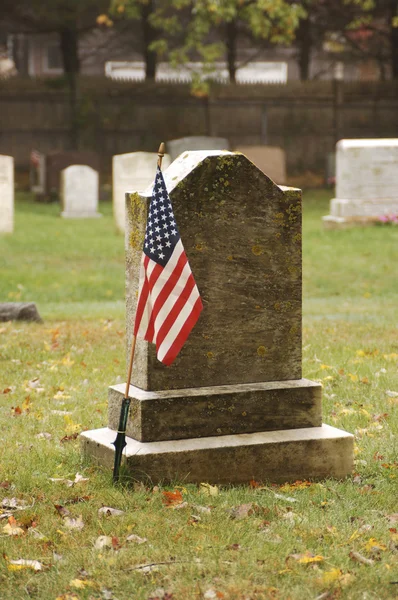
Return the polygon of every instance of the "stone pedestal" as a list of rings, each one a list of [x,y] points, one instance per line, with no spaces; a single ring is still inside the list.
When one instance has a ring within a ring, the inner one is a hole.
[[[149,185],[153,184],[156,171],[158,157],[158,153],[142,152],[132,152],[113,156],[112,180],[113,194],[113,211],[117,228],[121,232],[125,233],[125,222],[126,218],[125,203],[125,196],[127,191],[143,192]],[[164,171],[170,164],[170,157],[167,153],[163,158],[162,165]]]
[[[194,482],[243,483],[251,479],[279,481],[330,476],[343,477],[351,472],[353,459],[353,439],[351,435],[322,424],[321,385],[301,378],[301,190],[277,186],[243,155],[216,151],[186,152],[174,161],[164,174],[182,240],[204,304],[204,310],[175,362],[169,367],[157,362],[155,346],[138,339],[130,396],[132,400],[127,430],[128,438],[126,464],[133,479],[149,478],[152,482],[181,479]],[[139,280],[139,271],[150,189],[144,194],[128,194],[126,208],[126,299],[128,354],[132,335]],[[114,446],[124,385],[109,388],[109,428],[82,433],[81,440],[84,453],[109,466],[113,464]]]
[[[340,229],[360,225],[372,225],[384,218],[398,216],[398,139],[348,139],[339,141],[337,145],[336,164],[336,197],[331,200],[330,209],[330,215],[323,217],[323,223],[326,228]]]

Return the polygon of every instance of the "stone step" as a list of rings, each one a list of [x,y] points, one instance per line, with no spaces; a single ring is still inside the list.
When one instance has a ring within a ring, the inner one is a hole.
[[[304,379],[283,381],[207,387],[165,391],[146,391],[130,385],[131,403],[126,435],[134,439],[145,442],[225,435],[311,427],[319,427],[322,423],[322,411],[321,402],[322,386],[318,383]],[[117,431],[119,420],[120,410],[125,391],[125,384],[120,384],[109,388],[108,401],[108,426]]]
[[[353,435],[324,424],[320,427],[315,427],[278,431],[144,443],[128,438],[122,461],[131,479],[139,481],[151,481],[152,483],[181,481],[195,483],[206,482],[216,484],[246,484],[252,479],[259,481],[269,481],[277,483],[302,479],[342,478],[350,474],[353,468]],[[107,428],[82,432],[80,438],[83,455],[102,465],[113,468],[115,431]]]

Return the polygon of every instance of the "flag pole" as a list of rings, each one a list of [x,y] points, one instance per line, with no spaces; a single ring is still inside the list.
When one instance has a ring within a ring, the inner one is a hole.
[[[129,366],[126,383],[125,394],[122,402],[118,428],[117,432],[117,436],[113,444],[115,447],[115,455],[113,475],[113,482],[115,483],[119,481],[120,468],[123,450],[126,446],[126,430],[129,411],[131,400],[129,396],[129,390],[131,382],[132,371],[134,359],[136,343],[136,336],[133,334],[131,349]],[[165,152],[165,144],[162,142],[159,147],[158,154],[158,160],[157,164],[160,169]]]

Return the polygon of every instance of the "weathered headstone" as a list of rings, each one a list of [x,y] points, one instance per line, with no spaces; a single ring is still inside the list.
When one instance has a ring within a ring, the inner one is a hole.
[[[153,181],[156,170],[158,155],[157,153],[141,152],[132,152],[113,156],[113,210],[117,228],[120,232],[125,232],[125,197],[126,191],[134,191],[141,192],[147,188]],[[166,169],[170,163],[170,157],[167,153],[163,158],[163,169]]]
[[[244,155],[277,184],[285,184],[287,180],[286,171],[286,158],[284,150],[280,147],[268,146],[243,146],[235,149]]]
[[[14,228],[14,159],[10,156],[0,155],[0,233],[12,233]]]
[[[58,150],[49,153],[46,157],[46,182],[44,194],[47,197],[55,199],[57,198],[60,192],[60,181],[61,171],[72,165],[85,165],[89,166],[96,171],[99,171],[99,157],[97,153],[89,151],[68,151]]]
[[[182,153],[187,151],[212,150],[229,150],[230,146],[229,141],[225,138],[206,136],[190,136],[168,141],[166,144],[167,151],[170,155],[172,162]]]
[[[355,225],[375,224],[381,217],[398,214],[398,139],[349,139],[341,140],[337,143],[336,168],[336,197],[330,201],[330,215],[323,217],[324,227],[333,228],[343,228]]]
[[[149,477],[153,481],[181,479],[194,482],[244,483],[251,479],[280,481],[331,476],[341,477],[351,472],[353,461],[353,436],[322,423],[321,385],[302,378],[301,339],[301,193],[298,189],[278,187],[243,155],[214,151],[184,153],[164,173],[180,232],[204,305],[204,310],[175,362],[169,368],[157,361],[155,346],[138,339],[130,395],[132,399],[127,434],[126,464],[133,478]],[[139,270],[150,190],[142,194],[127,194],[126,267],[127,340],[131,343],[139,279]],[[81,437],[83,452],[104,464],[113,466],[115,440],[124,385],[110,387],[108,428],[84,432]]]
[[[87,218],[100,217],[101,215],[97,212],[98,208],[99,184],[98,172],[88,166],[80,165],[72,165],[63,170],[61,174],[61,193],[62,211],[61,216],[68,218]]]

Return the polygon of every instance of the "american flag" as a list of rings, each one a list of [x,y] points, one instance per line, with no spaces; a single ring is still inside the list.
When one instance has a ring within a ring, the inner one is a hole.
[[[134,331],[134,335],[156,344],[158,360],[169,366],[175,359],[198,319],[203,305],[183,247],[162,173],[158,166],[148,215],[140,272],[139,290]]]
[[[34,149],[32,149],[30,155],[30,163],[35,166],[38,166],[40,162],[41,155],[40,152]]]

